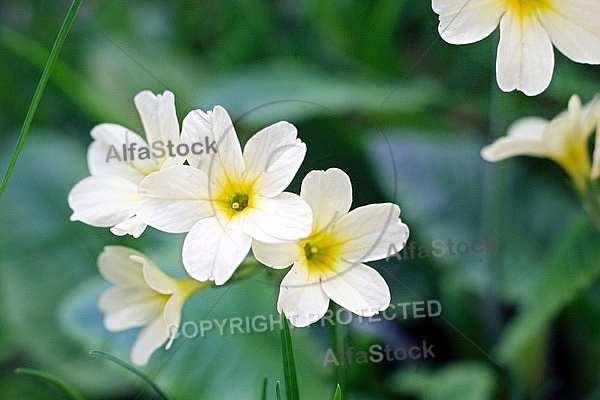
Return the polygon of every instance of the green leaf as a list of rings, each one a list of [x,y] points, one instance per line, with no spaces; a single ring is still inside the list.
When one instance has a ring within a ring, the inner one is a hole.
[[[299,400],[298,384],[295,361],[292,342],[290,331],[289,323],[283,313],[281,313],[280,318],[283,324],[283,328],[280,333],[281,335],[281,339],[282,356],[284,372],[284,378],[286,393],[286,400]]]
[[[405,82],[399,85],[396,81],[384,81],[366,78],[362,76],[344,77],[329,73],[314,65],[298,61],[277,60],[248,66],[239,72],[219,77],[203,88],[201,97],[195,104],[223,104],[232,116],[237,116],[238,121],[250,124],[261,125],[273,123],[273,119],[296,121],[311,117],[358,113],[365,115],[386,115],[419,112],[434,102],[441,89],[438,85],[430,81],[417,81]],[[397,89],[382,107],[383,102],[395,86]]]
[[[587,217],[582,216],[575,229],[564,233],[562,239],[547,257],[547,261],[544,265],[543,273],[532,289],[530,301],[522,304],[516,318],[510,322],[496,350],[498,356],[501,361],[508,364],[514,361],[525,347],[536,342],[565,306],[591,287],[600,275],[600,236]]]
[[[62,47],[77,14],[78,10],[82,3],[82,0],[74,0],[61,27],[53,46],[39,82],[22,126],[16,148],[11,158],[10,163],[0,186],[0,199],[5,190],[17,160],[22,150],[32,121],[35,115],[39,103],[53,69],[59,57]]]
[[[62,380],[56,376],[45,372],[34,369],[28,368],[18,368],[15,372],[19,374],[25,374],[39,377],[47,381],[52,383],[56,386],[67,395],[70,399],[75,400],[84,400],[84,398],[72,388]]]
[[[282,400],[281,385],[279,379],[276,383],[276,399],[278,400]]]
[[[466,361],[461,361],[443,367],[434,371],[429,371],[424,368],[419,369],[417,373],[413,368],[405,368],[394,375],[390,381],[390,387],[397,393],[405,395],[415,396],[422,400],[445,400],[449,399],[472,400],[478,400],[495,399],[494,393],[496,376],[493,369],[486,364]]]

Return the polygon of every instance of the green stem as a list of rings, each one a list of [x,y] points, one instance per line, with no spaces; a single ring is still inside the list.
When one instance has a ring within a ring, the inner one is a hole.
[[[21,129],[16,148],[11,159],[7,170],[4,176],[0,189],[0,198],[4,192],[11,174],[16,164],[17,159],[23,148],[27,134],[47,83],[54,67],[59,57],[60,52],[83,0],[74,0],[63,23],[53,46],[32,100]]]
[[[285,391],[287,400],[299,400],[299,395],[298,384],[295,360],[293,352],[292,341],[290,332],[289,323],[283,313],[281,313],[280,317],[282,321],[283,328],[281,331],[281,343],[284,373]]]
[[[333,313],[334,318],[331,319],[335,322],[329,324],[329,331],[332,349],[341,357],[340,365],[336,366],[335,375],[336,382],[340,388],[340,400],[347,400],[347,376],[346,363],[343,362],[345,353],[344,348],[344,341],[345,329],[340,325],[335,323],[336,319],[335,317],[338,313],[339,307],[335,302],[331,302],[331,310]]]

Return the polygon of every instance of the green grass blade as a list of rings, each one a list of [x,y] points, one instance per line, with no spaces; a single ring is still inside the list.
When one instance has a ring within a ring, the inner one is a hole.
[[[24,145],[27,134],[43,93],[52,71],[56,63],[65,40],[71,28],[78,11],[83,0],[74,0],[61,27],[53,46],[32,100],[21,129],[16,148],[11,159],[0,188],[0,198],[4,192],[11,174],[15,166],[19,155]]]
[[[168,398],[164,392],[148,377],[136,368],[128,364],[114,356],[110,354],[96,350],[92,350],[89,354],[93,356],[101,357],[109,360],[128,370],[140,378],[151,387],[157,393],[160,398],[164,400],[168,400]]]
[[[282,400],[281,385],[279,379],[276,383],[276,399],[278,400]]]
[[[266,376],[263,381],[263,384],[261,398],[263,400],[267,400],[267,393],[268,383],[268,379]]]
[[[67,395],[70,399],[75,400],[85,400],[83,396],[78,393],[62,380],[56,376],[45,372],[34,369],[28,368],[19,368],[14,371],[19,374],[23,374],[35,376],[43,379],[54,384],[56,386]]]
[[[341,400],[342,398],[342,393],[341,388],[339,384],[337,384],[336,390],[334,396],[334,400]]]
[[[284,372],[284,377],[286,397],[287,400],[299,400],[299,395],[296,368],[292,345],[289,323],[283,312],[279,315],[282,320],[283,329],[281,331],[281,339],[282,353]]]

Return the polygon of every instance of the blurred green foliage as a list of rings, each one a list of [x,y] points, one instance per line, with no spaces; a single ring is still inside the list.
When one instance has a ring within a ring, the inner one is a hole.
[[[592,229],[562,171],[545,160],[513,160],[490,166],[479,157],[480,146],[503,134],[510,123],[521,116],[534,115],[550,118],[564,109],[571,94],[579,93],[586,102],[600,89],[600,68],[574,64],[558,53],[553,81],[546,93],[534,98],[499,91],[495,83],[494,60],[498,34],[474,45],[452,46],[441,41],[429,1],[377,0],[183,1],[85,1],[41,102],[25,149],[0,205],[0,394],[11,399],[61,398],[61,393],[32,378],[13,374],[18,366],[34,367],[62,377],[89,398],[136,398],[144,385],[114,365],[87,356],[94,347],[127,360],[135,332],[107,333],[94,302],[107,283],[100,280],[95,259],[105,244],[129,245],[146,252],[174,275],[184,274],[180,259],[181,236],[168,236],[149,229],[140,240],[115,237],[107,230],[70,222],[66,197],[72,185],[88,174],[84,157],[91,127],[102,122],[116,122],[142,132],[132,99],[140,90],[174,91],[180,120],[190,109],[223,105],[231,114],[243,142],[263,126],[282,119],[294,123],[308,147],[307,157],[290,190],[297,191],[302,178],[310,169],[342,168],[352,177],[355,206],[390,200],[399,204],[414,241],[426,243],[438,238],[472,242],[488,236],[497,242],[498,253],[373,263],[390,285],[393,303],[435,299],[443,305],[442,317],[391,321],[346,327],[348,341],[367,348],[372,342],[405,344],[426,340],[435,346],[436,358],[414,364],[403,362],[372,363],[348,368],[350,399],[545,399],[596,398],[600,380],[599,261],[597,233]],[[190,340],[168,351],[159,351],[144,370],[174,399],[259,398],[264,376],[272,384],[282,377],[278,332]],[[4,1],[0,8],[0,167],[4,172],[42,69],[69,2],[23,1]],[[185,306],[184,321],[274,314],[280,274],[264,270],[254,278],[196,296]],[[321,366],[329,344],[326,328],[292,329],[302,398],[331,398],[335,392],[334,369]]]

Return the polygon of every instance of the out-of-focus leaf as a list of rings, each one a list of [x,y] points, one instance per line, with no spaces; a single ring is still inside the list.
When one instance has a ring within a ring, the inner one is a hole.
[[[413,368],[403,369],[394,375],[388,382],[391,389],[399,394],[415,396],[422,400],[445,400],[449,399],[472,400],[478,400],[495,399],[494,394],[496,377],[493,369],[482,363],[464,361],[451,364],[434,371],[419,369],[417,373]]]
[[[516,318],[510,322],[497,349],[497,353],[500,360],[505,363],[510,363],[518,357],[523,348],[538,340],[539,335],[549,326],[563,308],[594,283],[600,275],[600,236],[585,215],[580,220],[576,230],[564,233],[562,239],[549,255],[541,276],[533,286],[531,300],[522,304]]]
[[[435,82],[413,80],[409,82],[403,82],[369,79],[362,76],[341,76],[323,70],[316,66],[298,61],[273,61],[271,62],[251,65],[239,72],[220,77],[203,88],[197,102],[203,108],[209,108],[216,104],[224,105],[231,114],[248,123],[262,125],[282,119],[295,120],[311,117],[358,113],[366,116],[392,114],[413,113],[420,111],[435,101],[441,90]]]

